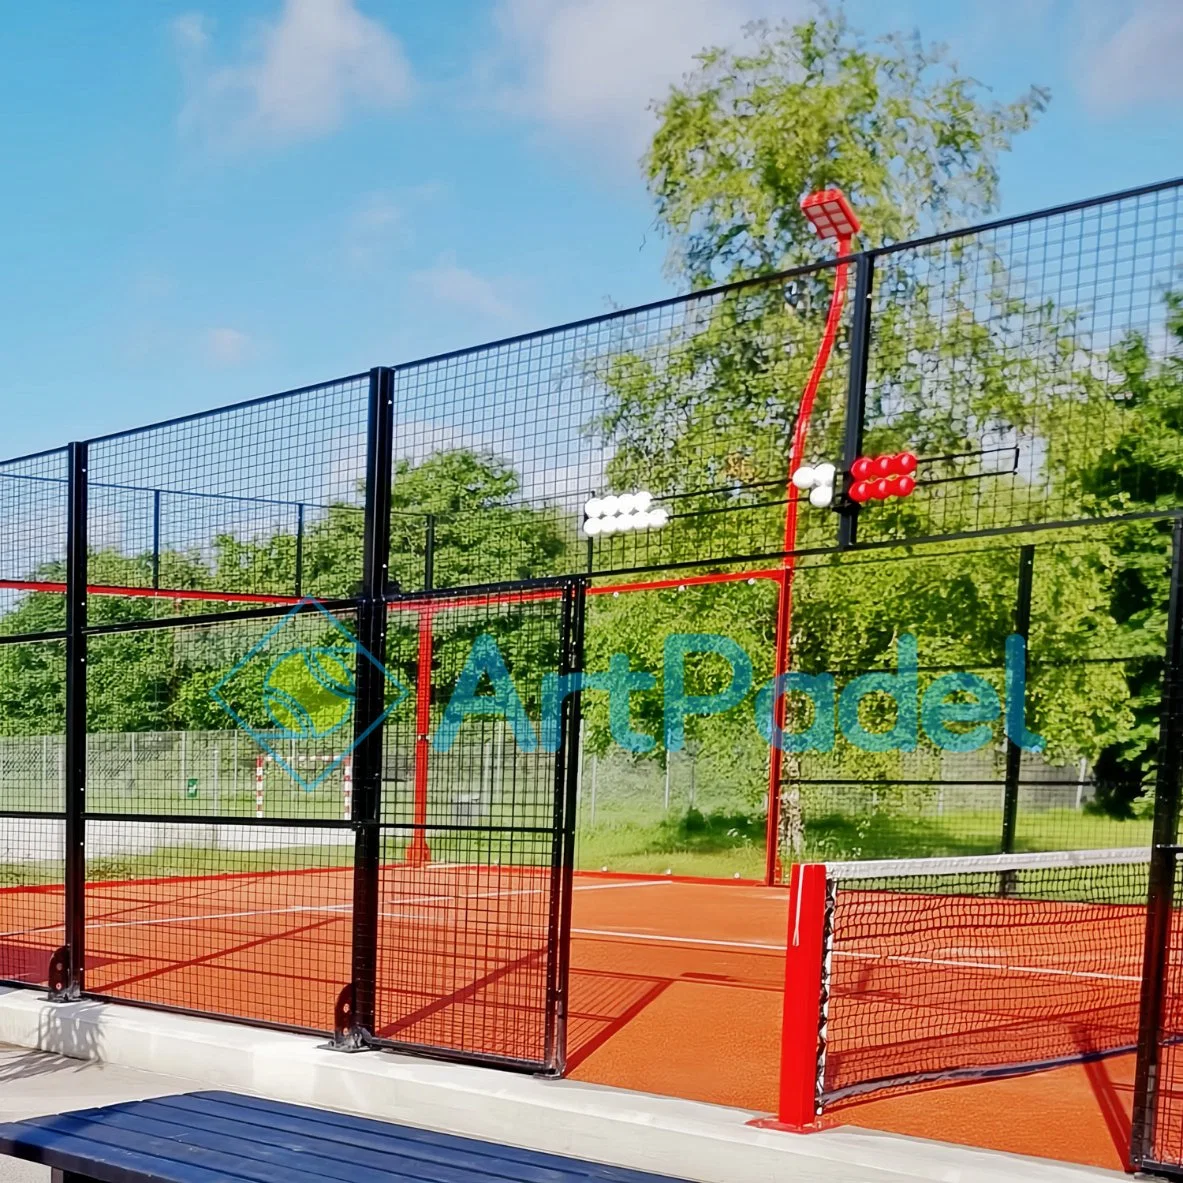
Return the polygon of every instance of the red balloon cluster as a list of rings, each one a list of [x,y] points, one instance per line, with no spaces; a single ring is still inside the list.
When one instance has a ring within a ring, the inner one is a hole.
[[[849,491],[850,499],[857,503],[862,503],[872,500],[885,500],[891,497],[905,497],[911,494],[917,485],[913,475],[917,467],[917,457],[908,451],[900,453],[858,458],[851,467],[850,472],[854,482]]]

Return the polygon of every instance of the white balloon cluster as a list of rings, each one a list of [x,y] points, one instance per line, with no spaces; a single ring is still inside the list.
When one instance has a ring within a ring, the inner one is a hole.
[[[585,517],[583,528],[586,537],[593,537],[640,530],[662,528],[668,523],[669,513],[665,508],[652,508],[653,496],[647,491],[590,498],[584,507]]]
[[[818,508],[826,508],[832,503],[834,495],[834,485],[836,473],[836,466],[827,462],[815,466],[801,465],[792,475],[792,483],[799,491],[808,491],[810,504]]]

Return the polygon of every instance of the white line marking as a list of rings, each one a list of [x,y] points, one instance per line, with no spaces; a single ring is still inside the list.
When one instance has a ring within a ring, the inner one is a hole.
[[[784,953],[785,944],[734,941],[625,931],[572,928],[573,935],[603,937],[662,943],[676,943],[731,948],[757,949]]]
[[[304,906],[299,905],[282,908],[208,914],[199,914],[176,917],[153,918],[140,920],[99,922],[87,925],[88,929],[131,927],[194,922],[210,920],[247,918],[259,916],[324,912],[348,912],[351,908],[351,904],[336,904],[334,905]]]
[[[997,962],[968,961],[914,956],[888,955],[835,950],[832,956],[893,963],[941,966],[962,969],[980,969],[1019,973],[1140,983],[1142,975],[1124,975],[1081,970],[1020,965]]]

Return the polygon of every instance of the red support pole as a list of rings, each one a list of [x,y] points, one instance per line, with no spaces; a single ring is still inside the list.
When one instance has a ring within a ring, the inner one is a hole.
[[[818,388],[831,354],[840,325],[847,283],[848,262],[840,262],[835,271],[834,286],[822,340],[799,404],[789,458],[786,486],[787,500],[783,550],[785,554],[781,571],[776,630],[774,675],[778,677],[789,671],[792,615],[792,590],[800,497],[792,482],[793,475],[803,462],[805,445]],[[775,741],[770,750],[768,804],[766,834],[766,884],[775,884],[780,878],[779,840],[780,818],[780,797],[783,768],[783,749]],[[786,723],[785,695],[777,695],[773,704],[773,735],[778,736]],[[847,237],[838,239],[837,253],[841,259],[850,254],[851,239]]]
[[[818,1093],[818,1073],[823,996],[825,911],[826,907],[826,867],[820,864],[794,864],[790,873],[788,932],[782,1029],[781,1062],[778,1126],[802,1133],[819,1128]]]
[[[413,821],[416,828],[406,854],[408,865],[419,868],[430,861],[430,849],[426,838],[430,728],[433,640],[432,613],[430,606],[425,606],[420,610],[416,706],[416,731],[414,785],[414,808]]]

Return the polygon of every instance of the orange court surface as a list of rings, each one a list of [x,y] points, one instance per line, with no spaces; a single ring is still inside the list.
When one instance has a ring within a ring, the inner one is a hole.
[[[755,884],[577,873],[574,883],[567,1072],[577,1080],[775,1113],[777,1104],[788,892]],[[350,975],[352,870],[338,869],[92,882],[87,885],[87,991],[98,995],[320,1030],[330,1026],[336,994]],[[518,870],[502,869],[491,891],[486,867],[477,883],[464,870],[440,866],[384,868],[380,922],[380,990],[410,995],[389,1033],[412,1031],[415,1038],[441,1037],[441,1011],[465,1012],[471,1030],[474,995],[484,992],[481,1009],[512,1025],[536,953],[517,954],[537,936],[524,931],[520,902],[498,913],[502,897],[540,896],[535,932],[543,928],[547,891]],[[1124,1056],[985,1082],[932,1085],[843,1101],[827,1110],[826,1125],[844,1124],[1115,1169],[1126,1166],[1134,1057]],[[48,957],[62,941],[62,888],[0,888],[0,977],[44,984]],[[445,982],[432,966],[446,961],[453,966]]]

